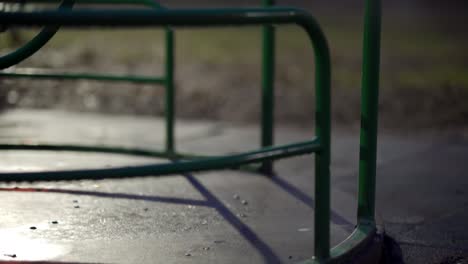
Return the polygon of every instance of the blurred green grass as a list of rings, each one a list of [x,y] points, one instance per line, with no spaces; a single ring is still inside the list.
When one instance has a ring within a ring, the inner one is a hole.
[[[434,17],[430,14],[400,13],[396,11],[384,13],[382,35],[381,81],[383,106],[382,111],[384,115],[388,112],[392,120],[400,120],[412,114],[429,117],[438,110],[440,98],[446,96],[448,86],[458,105],[454,106],[453,99],[447,100],[446,107],[456,107],[461,121],[467,120],[468,107],[464,102],[468,93],[468,36],[463,25],[451,17]],[[60,31],[44,49],[21,65],[74,69],[89,69],[93,71],[156,74],[162,74],[164,55],[164,31],[151,29],[133,30],[95,30],[91,31],[69,30]],[[211,84],[204,79],[227,77],[222,71],[228,71],[233,77],[220,82],[229,89],[259,85],[261,54],[261,27],[234,28],[228,27],[207,29],[176,29],[177,76],[182,90],[185,85],[200,82],[200,88]],[[325,13],[318,16],[329,43],[332,57],[332,81],[335,102],[334,111],[343,119],[358,120],[359,91],[361,76],[362,44],[362,14],[332,15]],[[308,107],[308,101],[301,98],[313,95],[313,54],[306,34],[297,26],[279,26],[277,32],[277,80],[280,97],[290,96],[291,102],[285,106],[294,110],[291,115],[285,114],[285,119],[294,120],[293,115],[300,115],[305,110],[296,106],[295,101]],[[213,96],[213,103],[201,102],[210,105],[222,105],[225,95]],[[8,48],[7,34],[0,38],[0,48],[5,52]],[[28,39],[38,31],[22,31],[23,38]],[[413,108],[414,101],[422,102],[424,110]],[[193,74],[186,74],[190,67],[201,69]],[[212,96],[195,94],[195,98]],[[218,93],[223,94],[223,87],[218,87]],[[440,120],[453,120],[445,116]],[[308,114],[303,114],[304,118],[309,118]]]
[[[396,25],[389,25],[384,22],[382,37],[382,79],[384,87],[409,87],[422,86],[433,87],[445,83],[468,88],[468,51],[468,37],[464,34],[452,34],[429,27],[406,26],[401,22]],[[161,30],[120,30],[100,31],[61,31],[44,50],[67,50],[71,47],[90,52],[91,59],[112,61],[117,64],[140,63],[162,61],[163,53],[163,35]],[[195,62],[203,64],[258,65],[260,61],[261,28],[247,28],[185,29],[177,30],[177,58],[179,63]],[[340,88],[359,86],[362,36],[360,21],[356,20],[344,25],[336,23],[325,23],[324,30],[330,44],[333,60],[334,80]],[[277,50],[279,70],[291,60],[307,69],[312,53],[308,39],[302,30],[293,26],[283,26],[278,28],[278,46]],[[0,49],[8,48],[4,36],[0,40]],[[30,31],[22,34],[25,39],[29,38],[35,33]]]

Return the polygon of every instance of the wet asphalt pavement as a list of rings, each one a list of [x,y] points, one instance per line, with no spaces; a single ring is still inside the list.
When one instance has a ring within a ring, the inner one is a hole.
[[[313,256],[313,156],[304,156],[278,162],[275,166],[277,175],[271,178],[243,172],[221,171],[160,177],[93,181],[14,183],[1,185],[2,214],[0,224],[0,260],[48,260],[69,262],[138,263],[173,262],[186,263],[293,263]],[[464,134],[438,135],[408,135],[381,133],[379,144],[377,202],[379,217],[387,233],[398,241],[405,263],[441,263],[462,258],[468,254],[468,179],[467,175],[468,139]],[[69,113],[56,111],[24,110],[12,110],[0,116],[0,142],[43,142],[133,146],[159,149],[163,144],[163,124],[161,120],[145,117]],[[332,244],[337,244],[349,235],[355,223],[358,152],[358,133],[354,130],[336,129],[333,135],[332,190],[332,212],[331,216]],[[177,147],[183,151],[207,154],[220,154],[255,149],[260,136],[257,127],[215,122],[179,121],[177,125]],[[2,171],[28,171],[107,167],[166,162],[165,160],[106,154],[5,151],[1,154],[0,165]],[[312,130],[283,127],[277,129],[277,141],[282,144],[312,137]]]

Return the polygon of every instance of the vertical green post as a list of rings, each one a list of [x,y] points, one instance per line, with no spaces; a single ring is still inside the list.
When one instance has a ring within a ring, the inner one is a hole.
[[[321,145],[321,150],[315,154],[315,184],[314,233],[314,247],[315,258],[319,261],[327,260],[330,255],[330,214],[331,210],[330,203],[330,172],[331,150],[331,69],[330,55],[327,42],[322,32],[314,32],[313,36],[318,36],[316,42],[314,43],[316,72],[316,112],[315,116],[316,124],[316,135],[319,140]]]
[[[175,112],[175,96],[174,73],[174,58],[175,60],[174,42],[175,42],[173,29],[166,28],[165,33],[165,46],[166,50],[165,67],[165,84],[166,88],[165,95],[166,135],[166,151],[169,153],[173,153],[175,150],[174,134],[175,134],[174,122]]]
[[[358,223],[374,223],[375,205],[376,173],[377,138],[378,116],[379,78],[380,54],[381,16],[381,0],[366,0],[364,32],[363,62],[362,89],[361,118],[360,151],[359,174],[358,209]]]
[[[262,147],[272,146],[274,142],[274,91],[275,69],[275,30],[273,25],[264,25],[263,28],[262,53],[262,97],[261,130],[261,143]],[[261,165],[260,171],[265,174],[270,175],[273,173],[273,163],[270,161],[266,161]],[[268,7],[275,5],[275,0],[263,0],[263,6]]]

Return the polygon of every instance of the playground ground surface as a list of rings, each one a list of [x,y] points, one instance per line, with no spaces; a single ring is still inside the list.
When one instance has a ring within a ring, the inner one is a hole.
[[[240,256],[247,262],[275,261],[294,262],[311,256],[313,231],[313,163],[311,157],[301,157],[277,163],[277,176],[271,178],[227,171],[159,178],[2,185],[1,260],[48,260],[89,262],[152,263],[156,260],[170,262],[238,262]],[[386,1],[383,14],[381,89],[377,203],[379,216],[386,232],[398,242],[392,252],[396,261],[401,254],[405,263],[456,264],[467,262],[468,250],[468,191],[467,172],[468,139],[467,132],[468,64],[465,5],[458,6],[456,0],[439,4],[426,1]],[[224,153],[255,148],[259,137],[257,129],[260,97],[260,28],[236,29],[177,30],[177,91],[178,147],[183,150],[207,153]],[[43,141],[94,144],[98,143],[156,147],[163,145],[162,122],[157,116],[163,115],[163,90],[152,86],[120,85],[89,82],[22,81],[0,80],[0,102],[3,112],[0,116],[0,141],[5,142],[28,142]],[[332,243],[336,244],[347,236],[355,223],[359,107],[362,30],[362,9],[352,1],[342,1],[332,8],[330,1],[316,1],[305,7],[318,17],[330,42],[333,64],[333,85]],[[20,66],[100,72],[155,74],[163,71],[163,33],[157,30],[118,31],[63,31],[44,49]],[[312,136],[313,96],[312,55],[304,34],[293,26],[278,28],[276,115],[278,142],[287,142]],[[121,156],[41,153],[9,152],[3,155],[0,164],[3,169],[16,171],[139,164],[150,160]],[[8,48],[6,34],[1,34],[0,44],[3,54]],[[169,6],[191,6],[183,1],[170,1]],[[215,6],[220,2],[204,1],[202,6]],[[300,6],[303,1],[284,1]],[[30,31],[21,33],[25,37],[34,34]]]
[[[39,260],[90,263],[153,263],[158,262],[177,263],[293,263],[313,255],[313,160],[311,156],[304,156],[278,162],[275,166],[277,175],[271,178],[247,173],[220,171],[152,178],[92,181],[21,183],[1,184],[0,189],[2,208],[0,239],[0,260]],[[402,255],[405,263],[418,264],[464,263],[468,255],[468,203],[467,158],[468,152],[468,135],[458,130],[454,132],[414,134],[380,133],[379,138],[377,193],[378,217],[388,235],[394,238],[398,245],[391,247],[395,260]],[[0,141],[11,143],[15,142],[32,143],[38,142],[100,144],[157,148],[163,145],[163,123],[159,119],[145,117],[78,113],[44,110],[11,110],[0,116]],[[358,151],[358,134],[356,130],[335,128],[333,135],[332,160],[332,208],[331,221],[332,241],[334,245],[344,239],[354,227],[355,222]],[[256,148],[259,138],[258,129],[255,125],[238,126],[230,123],[180,120],[177,124],[177,145],[180,150],[210,154],[220,154]],[[3,171],[29,171],[33,170],[107,167],[163,161],[118,155],[14,151],[1,152],[0,166]],[[311,137],[314,130],[280,126],[277,130],[277,141],[282,144]]]

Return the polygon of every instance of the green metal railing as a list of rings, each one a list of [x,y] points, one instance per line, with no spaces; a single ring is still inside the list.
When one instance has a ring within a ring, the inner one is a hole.
[[[331,124],[330,107],[331,99],[330,90],[331,68],[328,46],[324,35],[315,19],[305,11],[299,9],[283,7],[269,7],[275,4],[273,0],[263,0],[264,8],[187,9],[165,9],[153,2],[124,0],[79,0],[80,3],[143,4],[157,9],[110,9],[72,10],[69,0],[64,1],[60,10],[51,10],[28,12],[0,12],[0,24],[23,26],[44,26],[44,30],[58,30],[58,27],[88,27],[92,26],[113,27],[166,27],[166,68],[165,77],[159,78],[139,76],[57,73],[47,71],[5,70],[0,73],[1,78],[33,78],[88,79],[104,81],[126,81],[144,83],[162,84],[166,86],[166,150],[160,152],[142,149],[96,146],[54,145],[16,145],[6,144],[0,145],[0,149],[19,150],[43,150],[99,152],[170,158],[178,161],[163,164],[111,168],[60,171],[12,173],[0,173],[0,182],[19,181],[46,181],[113,178],[178,174],[187,172],[237,168],[249,164],[260,164],[260,171],[266,174],[272,173],[274,160],[305,154],[315,153],[315,235],[314,239],[315,257],[305,262],[316,263],[341,262],[357,249],[371,240],[376,231],[374,218],[375,196],[375,175],[379,62],[380,14],[380,0],[367,0],[364,47],[362,120],[358,209],[358,225],[350,237],[330,250],[330,144]],[[220,26],[233,26],[263,25],[263,44],[261,149],[233,155],[210,157],[180,153],[175,150],[174,139],[174,37],[172,28],[179,26]],[[311,40],[315,55],[316,127],[316,137],[307,141],[273,147],[274,139],[274,68],[275,32],[273,24],[295,24],[303,28]],[[32,55],[20,49],[12,52],[22,60],[16,61],[9,60],[7,56],[0,57],[1,69],[11,66]],[[37,51],[49,40],[32,43],[29,49]],[[52,0],[34,0],[40,2],[47,2]]]
[[[123,82],[144,83],[162,85],[166,88],[165,92],[166,140],[166,152],[175,152],[175,96],[174,73],[175,55],[174,51],[175,39],[172,29],[167,27],[165,31],[165,75],[162,77],[102,74],[84,73],[74,73],[54,72],[50,70],[40,69],[16,69],[13,71],[6,71],[0,72],[0,76],[15,78],[53,79],[72,80],[78,79],[100,81],[116,81]],[[273,136],[274,130],[273,119],[274,111],[273,107],[274,103],[274,93],[273,89],[274,81],[274,54],[275,42],[274,37],[275,33],[273,25],[265,25],[263,30],[262,77],[262,109],[261,132],[261,147],[273,146]],[[45,28],[35,37],[21,48],[12,53],[0,58],[0,69],[4,69],[17,64],[32,55],[45,45],[59,30],[59,26],[55,26]],[[74,3],[88,4],[141,5],[161,10],[166,8],[154,0],[66,0],[61,5],[59,9],[72,7]],[[265,174],[272,174],[272,162],[266,160],[259,170]],[[28,0],[28,3],[56,3],[58,0]],[[263,7],[270,7],[274,5],[274,0],[263,0]],[[10,0],[11,3],[16,1]]]
[[[106,74],[54,72],[50,70],[42,69],[16,69],[12,71],[6,71],[0,72],[0,77],[19,78],[51,79],[74,80],[83,79],[83,80],[128,82],[161,85],[165,87],[165,136],[166,150],[169,154],[175,151],[174,134],[175,136],[175,96],[174,67],[175,56],[174,51],[175,37],[172,29],[166,26],[165,31],[165,72],[163,76],[159,77],[135,75],[118,75]],[[40,49],[56,34],[60,27],[58,26],[50,26],[43,29],[30,41],[12,53],[0,57],[0,69],[4,69],[17,64],[31,56]],[[70,9],[75,3],[86,4],[139,5],[160,10],[166,9],[156,1],[148,0],[64,0],[58,9]],[[28,0],[27,3],[39,3],[46,4],[57,3],[57,0]]]

